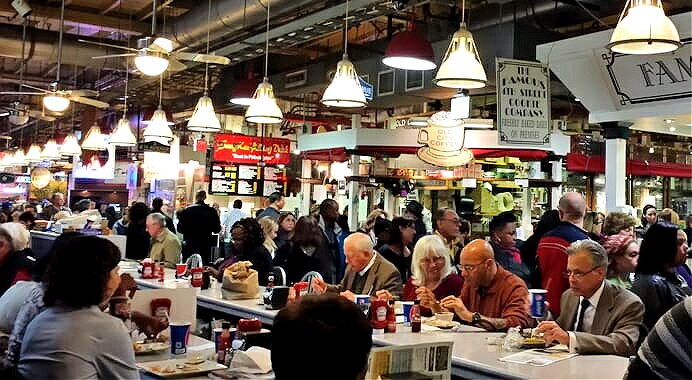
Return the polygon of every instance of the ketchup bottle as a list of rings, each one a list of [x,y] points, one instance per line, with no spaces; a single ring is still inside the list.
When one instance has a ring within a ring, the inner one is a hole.
[[[396,331],[396,321],[395,302],[394,300],[390,300],[387,312],[387,325],[385,331],[387,333],[395,333]]]
[[[387,325],[387,317],[388,307],[386,301],[377,299],[371,302],[371,325],[374,330],[384,330]]]
[[[410,312],[411,330],[413,332],[420,332],[421,330],[421,323],[420,304],[420,300],[416,300],[415,299],[414,304],[411,308]]]

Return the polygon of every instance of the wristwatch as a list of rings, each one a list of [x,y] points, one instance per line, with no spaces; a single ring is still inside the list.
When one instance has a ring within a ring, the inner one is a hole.
[[[476,325],[479,321],[480,323],[481,318],[481,314],[477,312],[475,312],[472,317],[471,324],[472,325]]]

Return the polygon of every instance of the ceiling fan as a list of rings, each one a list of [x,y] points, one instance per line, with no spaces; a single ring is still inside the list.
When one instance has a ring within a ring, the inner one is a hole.
[[[60,72],[62,56],[62,39],[64,24],[64,16],[65,0],[62,0],[60,22],[60,28],[58,50],[58,57],[56,69],[56,81],[50,84],[47,90],[21,83],[20,87],[26,87],[37,91],[35,92],[25,92],[21,91],[13,92],[0,92],[0,95],[43,95],[43,103],[45,107],[54,112],[62,112],[68,107],[71,101],[80,103],[100,108],[108,108],[110,104],[97,100],[88,98],[88,96],[98,96],[98,92],[91,90],[82,89],[78,90],[61,90],[59,85],[60,79]]]
[[[171,40],[167,38],[155,35],[156,29],[156,12],[157,8],[156,1],[153,1],[152,26],[152,30],[151,35],[141,38],[137,40],[137,48],[132,48],[124,46],[80,39],[79,42],[108,47],[129,51],[129,53],[98,56],[91,57],[94,59],[105,59],[119,57],[135,57],[135,65],[143,74],[151,76],[157,76],[167,69],[174,72],[183,70],[187,67],[180,60],[214,64],[228,65],[231,61],[228,57],[177,51],[173,53],[173,44]]]

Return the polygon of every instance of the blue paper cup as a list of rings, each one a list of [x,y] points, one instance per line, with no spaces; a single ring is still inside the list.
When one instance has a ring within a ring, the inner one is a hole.
[[[213,340],[215,344],[215,352],[218,352],[219,342],[219,337],[221,336],[222,332],[222,328],[215,328],[213,331]],[[229,332],[230,334],[230,341],[232,342],[235,338],[236,332],[236,328],[230,328]]]
[[[413,307],[414,302],[410,301],[404,301],[406,302],[402,302],[402,306],[405,326],[410,326],[410,312],[412,305]]]
[[[187,347],[189,340],[190,328],[191,322],[174,322],[169,324],[170,328],[171,355],[181,355],[187,353]]]
[[[543,318],[545,315],[545,302],[546,298],[547,290],[543,289],[529,289],[530,298],[531,302],[531,316],[535,318]]]

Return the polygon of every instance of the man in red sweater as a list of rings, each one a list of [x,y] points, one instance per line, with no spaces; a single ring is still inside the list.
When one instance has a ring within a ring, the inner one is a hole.
[[[465,280],[459,297],[451,296],[443,298],[440,305],[452,311],[463,321],[469,324],[483,328],[489,331],[504,331],[511,327],[519,326],[523,328],[531,326],[530,308],[527,288],[524,281],[517,276],[504,269],[495,262],[493,248],[488,242],[479,239],[471,242],[462,250],[460,259],[463,276]]]
[[[563,275],[567,268],[567,255],[566,250],[574,241],[588,239],[588,234],[583,228],[583,222],[586,208],[584,199],[581,194],[574,192],[567,192],[559,199],[558,209],[561,222],[553,229],[547,233],[540,239],[536,252],[541,275],[541,287],[547,290],[546,300],[549,304],[549,310],[557,317],[560,313],[560,299],[563,292],[569,288],[569,282]]]

